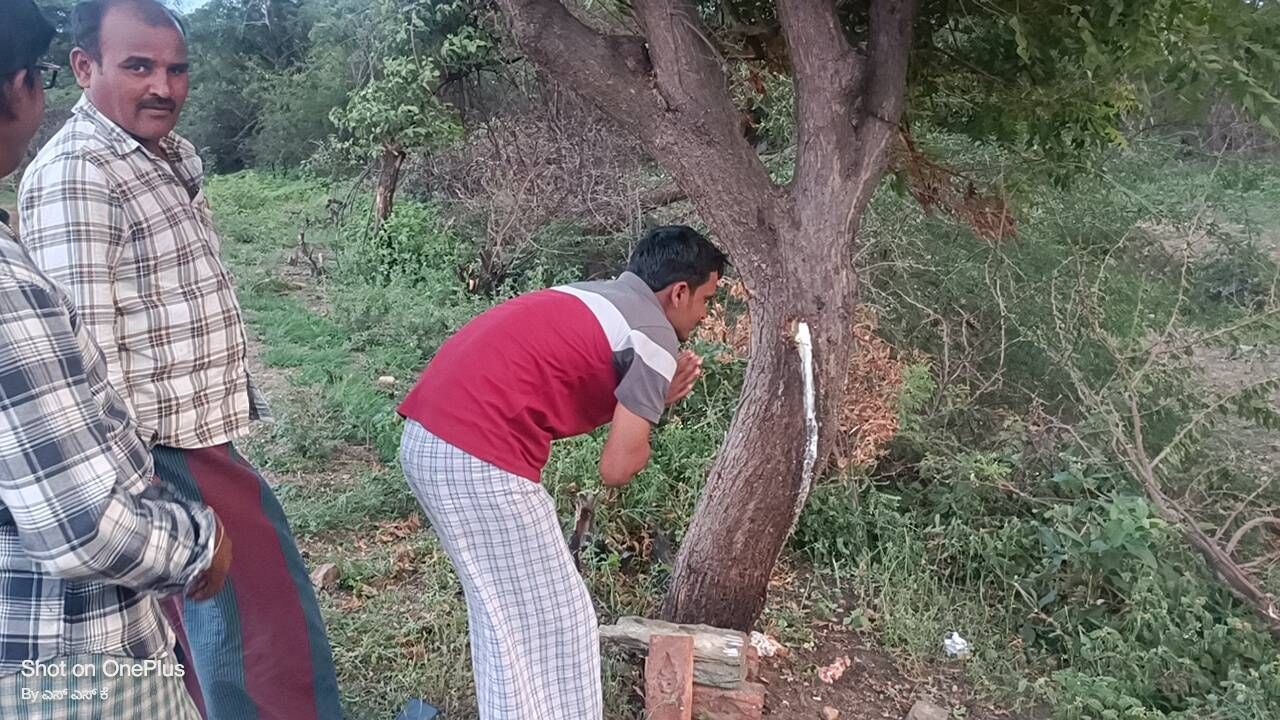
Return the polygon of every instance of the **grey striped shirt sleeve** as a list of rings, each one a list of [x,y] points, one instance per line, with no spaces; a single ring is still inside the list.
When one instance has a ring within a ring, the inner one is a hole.
[[[666,406],[666,396],[671,384],[679,345],[673,330],[669,327],[650,327],[634,328],[630,333],[629,346],[618,353],[621,369],[620,380],[615,392],[618,402],[632,412],[654,424],[660,421]]]

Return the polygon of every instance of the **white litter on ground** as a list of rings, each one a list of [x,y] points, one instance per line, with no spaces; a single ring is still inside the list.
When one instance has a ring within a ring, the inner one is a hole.
[[[957,658],[967,657],[970,653],[971,649],[968,641],[957,633],[953,631],[946,636],[943,643],[944,649],[948,657]]]

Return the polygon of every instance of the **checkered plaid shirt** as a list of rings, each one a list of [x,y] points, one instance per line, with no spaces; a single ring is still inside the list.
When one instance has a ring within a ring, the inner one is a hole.
[[[112,384],[123,392],[147,444],[186,448],[217,446],[247,433],[252,420],[267,416],[266,404],[248,377],[243,321],[230,276],[219,257],[220,244],[203,190],[203,166],[191,143],[173,134],[160,141],[166,159],[151,153],[82,97],[69,120],[31,163],[21,183],[19,215],[23,241],[37,265],[67,289],[106,357]]]
[[[209,566],[215,537],[212,511],[188,504],[152,482],[152,461],[118,394],[109,386],[104,359],[65,293],[37,269],[6,226],[0,225],[0,676],[19,671],[22,662],[80,653],[99,653],[148,658],[173,644],[154,594],[179,591]]]

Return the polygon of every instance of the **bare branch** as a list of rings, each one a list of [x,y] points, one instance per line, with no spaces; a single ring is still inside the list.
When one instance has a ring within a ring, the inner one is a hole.
[[[1250,530],[1266,525],[1270,525],[1276,528],[1280,528],[1280,518],[1272,517],[1258,517],[1246,523],[1236,532],[1228,543],[1225,549],[1225,553],[1229,556],[1233,555],[1236,548]]]
[[[1255,324],[1268,319],[1280,312],[1280,307],[1268,309],[1258,314],[1252,314],[1236,322],[1213,331],[1199,335],[1177,345],[1167,346],[1163,344],[1168,340],[1166,334],[1161,335],[1141,349],[1124,356],[1122,360],[1130,360],[1144,355],[1159,356],[1167,356],[1180,353],[1195,347],[1206,345],[1217,338],[1237,332]]]

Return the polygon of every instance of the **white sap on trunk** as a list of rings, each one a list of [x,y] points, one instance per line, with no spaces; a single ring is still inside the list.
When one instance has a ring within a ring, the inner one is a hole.
[[[797,496],[792,529],[797,522],[813,483],[819,443],[819,425],[816,407],[812,338],[809,326],[806,321],[799,321],[796,328],[795,341],[800,358],[805,419],[806,440],[800,490]]]

